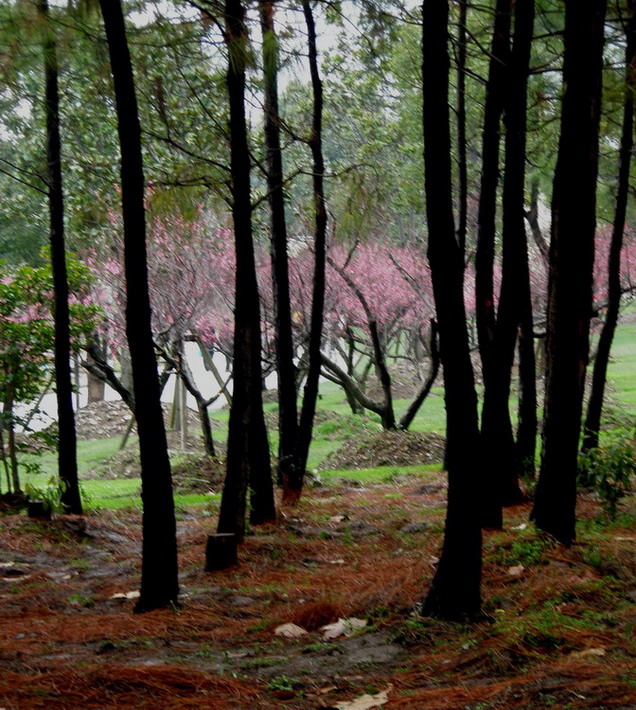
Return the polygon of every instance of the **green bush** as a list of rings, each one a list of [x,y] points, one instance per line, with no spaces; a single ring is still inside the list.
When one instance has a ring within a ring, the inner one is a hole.
[[[636,449],[630,439],[628,433],[622,432],[611,436],[603,445],[581,454],[579,458],[579,472],[578,481],[581,486],[595,490],[600,499],[604,514],[612,521],[616,518],[619,500],[630,487],[632,478],[636,473]]]

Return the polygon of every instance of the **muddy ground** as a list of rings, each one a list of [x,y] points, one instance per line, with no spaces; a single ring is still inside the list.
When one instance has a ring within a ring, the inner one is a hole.
[[[579,509],[585,521],[578,544],[567,550],[550,545],[526,526],[528,507],[523,505],[507,513],[506,532],[488,533],[485,541],[484,618],[473,625],[445,623],[421,618],[414,611],[434,573],[441,540],[445,494],[442,475],[362,488],[343,484],[308,490],[298,509],[281,512],[279,525],[253,531],[240,551],[240,566],[226,572],[204,573],[203,564],[206,535],[214,530],[215,510],[201,507],[178,511],[182,608],[133,615],[134,598],[118,597],[135,591],[139,585],[140,517],[133,511],[104,511],[79,519],[61,516],[49,523],[28,520],[22,515],[2,515],[0,528],[0,708],[232,708],[241,710],[339,708],[366,694],[387,708],[440,709],[453,708],[636,708],[636,537],[633,527],[636,506],[633,497],[623,501],[623,515],[615,525],[600,527],[593,522],[598,512],[593,499],[584,499]],[[364,619],[368,625],[350,635],[327,640],[319,627],[343,617]],[[276,627],[291,621],[306,631],[296,640],[275,635]]]

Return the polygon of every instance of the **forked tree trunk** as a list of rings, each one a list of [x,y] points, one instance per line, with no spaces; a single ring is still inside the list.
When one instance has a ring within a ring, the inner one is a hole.
[[[428,251],[439,329],[441,358],[444,375],[447,433],[448,500],[443,547],[437,569],[430,588],[422,606],[423,613],[449,619],[460,619],[474,616],[480,612],[481,548],[482,535],[479,519],[478,479],[481,472],[476,394],[470,357],[463,294],[463,260],[456,239],[452,206],[450,120],[448,105],[449,60],[448,53],[448,0],[423,0],[423,116],[426,204],[428,223]]]
[[[73,409],[72,392],[69,300],[69,290],[67,276],[64,225],[64,199],[62,181],[57,52],[56,41],[53,28],[49,23],[49,13],[47,0],[39,0],[38,9],[43,22],[44,40],[43,44],[45,72],[45,94],[47,174],[51,258],[53,281],[54,351],[54,361],[58,422],[58,471],[62,484],[61,505],[67,513],[83,514],[78,480],[75,419]]]
[[[114,84],[121,157],[121,193],[124,231],[124,248],[126,291],[126,330],[132,363],[134,398],[140,448],[143,516],[142,570],[140,597],[134,611],[144,612],[178,604],[178,576],[176,526],[170,464],[160,398],[160,388],[152,334],[146,250],[146,231],[141,133],[132,65],[127,40],[121,0],[100,0],[108,44]]]
[[[233,391],[228,434],[227,467],[218,526],[218,533],[235,533],[239,542],[243,539],[245,528],[247,486],[251,489],[251,523],[259,524],[276,519],[269,448],[264,418],[262,397],[260,307],[254,255],[250,179],[250,160],[244,102],[246,64],[249,40],[245,23],[245,10],[240,0],[225,0],[225,39],[229,56],[226,80],[229,99],[230,125],[232,212],[235,239],[236,269],[234,320]]]
[[[542,462],[532,515],[537,527],[569,545],[575,538],[576,481],[584,379],[588,356],[589,326],[592,308],[592,280],[596,215],[596,185],[598,169],[598,145],[603,57],[604,23],[606,0],[566,0],[563,82],[564,89],[558,157],[554,180],[553,194],[546,352],[547,363]]]
[[[621,145],[619,157],[619,173],[615,212],[608,264],[608,303],[606,316],[600,337],[594,365],[591,391],[584,428],[583,451],[587,451],[598,446],[599,434],[609,357],[619,314],[621,298],[621,256],[630,184],[631,159],[634,141],[634,97],[636,93],[636,0],[630,0],[629,5],[630,15],[626,29],[627,41],[625,55],[626,79]]]
[[[489,372],[485,385],[481,435],[484,449],[492,453],[489,477],[494,485],[487,505],[485,523],[489,527],[500,527],[502,522],[501,507],[517,504],[525,500],[519,486],[520,465],[514,439],[509,403],[516,339],[523,311],[530,303],[530,289],[524,209],[527,86],[534,17],[534,0],[517,0],[515,7],[515,22],[514,41],[507,73],[505,111],[505,161],[503,187],[503,233],[502,280],[493,341],[491,345]]]

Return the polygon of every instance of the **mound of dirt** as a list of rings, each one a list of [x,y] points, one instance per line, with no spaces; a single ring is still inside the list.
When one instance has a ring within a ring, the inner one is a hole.
[[[378,429],[377,425],[364,417],[348,415],[342,415],[330,410],[317,409],[314,416],[314,435],[327,440],[343,440],[349,438],[354,438],[358,439],[363,435]],[[265,418],[266,424],[269,431],[276,431],[278,427],[278,411],[265,411]]]
[[[75,418],[77,437],[84,440],[111,438],[123,436],[130,422],[132,415],[128,407],[120,400],[114,401],[104,401],[90,404],[76,411]],[[191,410],[188,410],[188,427],[195,430],[200,428],[199,420],[197,414]],[[164,420],[167,426],[169,425],[170,411],[171,405],[163,402]],[[58,429],[55,421],[47,428],[47,432],[53,433]]]
[[[225,463],[221,460],[198,454],[175,452],[178,457],[176,462],[172,464],[172,474],[174,490],[178,493],[206,493],[212,491],[216,492],[221,490],[225,474]],[[104,460],[98,465],[82,475],[82,479],[92,479],[109,480],[127,478],[140,478],[139,450],[137,446],[130,446]]]
[[[199,456],[189,456],[172,467],[173,485],[176,493],[197,493],[220,492],[223,486],[225,475],[225,462],[219,459],[203,455]]]
[[[323,460],[318,470],[351,469],[373,468],[380,466],[402,466],[427,464],[441,462],[444,456],[445,438],[436,434],[393,431],[385,431],[349,440]]]

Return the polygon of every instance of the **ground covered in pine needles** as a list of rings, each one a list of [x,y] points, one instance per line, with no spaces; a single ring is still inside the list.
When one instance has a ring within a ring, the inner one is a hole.
[[[506,531],[489,533],[485,537],[484,618],[473,624],[454,624],[422,618],[414,610],[432,577],[442,536],[445,491],[441,472],[387,483],[352,486],[344,482],[308,490],[298,509],[283,511],[279,526],[254,530],[240,550],[240,566],[230,571],[210,574],[202,571],[206,536],[215,529],[215,509],[200,507],[178,511],[182,608],[134,616],[134,593],[139,583],[140,515],[134,511],[100,511],[81,519],[60,516],[51,522],[38,522],[10,513],[0,517],[0,708],[115,708],[314,709],[368,710],[373,707],[444,710],[453,708],[636,708],[636,502],[633,496],[623,499],[620,516],[613,524],[598,523],[598,507],[592,497],[581,499],[579,542],[567,551],[538,536],[527,523],[528,505],[507,512]],[[367,621],[363,629],[347,623],[326,637],[322,627],[342,618]],[[306,632],[292,639],[275,633],[279,626],[291,622]]]

